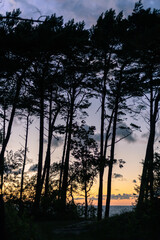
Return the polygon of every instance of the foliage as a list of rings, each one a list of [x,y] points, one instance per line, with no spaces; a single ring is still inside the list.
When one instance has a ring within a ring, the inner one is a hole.
[[[6,231],[6,236],[8,240],[27,240],[31,239],[35,240],[39,240],[41,239],[36,225],[31,218],[31,217],[26,214],[19,216],[18,210],[16,205],[14,205],[8,201],[5,205],[5,213],[6,213],[5,217],[6,223],[5,221]]]
[[[7,219],[7,227],[10,239],[14,238],[18,231],[22,236],[22,224],[24,220],[24,236],[20,239],[27,239],[27,232],[30,224],[27,217],[18,217],[18,210],[14,204],[18,203],[20,192],[20,178],[23,164],[24,150],[15,151],[6,151],[12,132],[14,120],[16,115],[23,119],[26,111],[36,119],[40,118],[39,145],[39,152],[37,168],[34,175],[29,172],[24,174],[24,192],[22,201],[27,211],[31,213],[33,202],[37,204],[40,214],[60,218],[64,204],[64,219],[78,219],[78,209],[74,202],[74,195],[83,191],[85,198],[85,207],[89,217],[95,218],[95,210],[93,205],[88,203],[88,197],[98,172],[100,176],[99,197],[99,218],[101,220],[103,188],[103,178],[105,167],[109,167],[108,188],[108,209],[110,203],[112,170],[113,164],[117,161],[121,169],[125,163],[124,159],[115,160],[115,145],[118,141],[116,131],[119,123],[126,120],[126,111],[130,115],[133,111],[129,104],[130,98],[146,100],[145,104],[140,104],[139,109],[144,111],[146,115],[145,119],[149,124],[149,135],[140,188],[142,199],[152,200],[159,195],[160,175],[159,177],[160,159],[159,153],[154,153],[154,144],[159,111],[160,93],[160,64],[159,60],[160,50],[159,37],[160,25],[159,10],[144,9],[140,0],[129,17],[124,19],[122,12],[118,14],[112,9],[108,10],[99,17],[96,24],[90,30],[86,30],[84,22],[75,23],[73,19],[64,24],[63,17],[49,16],[42,22],[24,21],[19,17],[21,13],[19,9],[7,12],[5,16],[0,15],[0,58],[1,62],[0,71],[0,118],[1,122],[0,137],[1,150],[0,155],[0,189],[2,194],[4,186],[4,199],[8,201],[6,205]],[[96,130],[94,126],[88,126],[84,120],[86,117],[93,98],[99,98],[101,111],[100,128],[100,142],[95,140],[94,134]],[[131,214],[126,214],[121,217],[123,226],[118,225],[116,218],[108,222],[108,238],[113,239],[112,231],[114,222],[122,239],[127,239],[127,233],[124,224],[128,219],[139,232],[142,237],[138,224],[149,224],[145,215],[134,224],[132,220],[138,216]],[[52,135],[63,138],[66,133],[66,141],[64,141],[64,162],[59,164],[55,159],[52,165],[51,158],[53,146]],[[125,123],[120,126],[121,131],[127,130],[130,135],[133,129],[140,130],[139,126],[134,122],[130,124],[131,128],[127,128]],[[47,140],[47,151],[45,161],[43,163],[44,144]],[[58,190],[60,170],[62,174],[63,183]],[[106,159],[108,148],[112,135],[110,156]],[[128,222],[128,231],[136,236]],[[44,139],[48,130],[48,140]],[[149,208],[152,208],[151,201],[149,201]],[[47,122],[49,128],[45,128]]]

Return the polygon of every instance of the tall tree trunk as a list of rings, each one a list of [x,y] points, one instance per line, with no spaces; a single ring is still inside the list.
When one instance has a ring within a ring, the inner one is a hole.
[[[65,139],[64,142],[63,151],[61,164],[60,173],[59,188],[58,199],[60,199],[61,195],[62,181],[64,166],[64,162],[66,151],[67,142],[68,132],[68,127],[69,115],[69,111],[68,113],[66,125]]]
[[[99,174],[99,184],[98,201],[98,206],[97,219],[100,220],[102,219],[102,207],[103,189],[103,183],[104,165],[104,157],[103,153],[104,139],[104,127],[105,111],[105,107],[106,89],[106,73],[104,70],[104,77],[103,88],[102,97],[101,114],[101,125],[100,142],[100,157]],[[106,61],[106,55],[105,57],[105,63]]]
[[[108,175],[107,191],[106,208],[105,213],[105,217],[109,217],[110,202],[111,196],[111,187],[112,173],[114,158],[115,145],[116,129],[117,123],[118,107],[118,101],[119,97],[117,97],[115,106],[115,110],[113,126],[112,140],[111,147],[111,151],[109,164]]]
[[[41,192],[41,179],[42,171],[43,155],[43,145],[44,139],[43,141],[44,135],[44,97],[43,86],[41,90],[40,107],[40,122],[39,139],[39,147],[38,164],[38,170],[37,177],[36,192],[34,205],[33,210],[35,214],[37,214],[40,202]]]
[[[74,200],[73,191],[73,186],[71,182],[70,194],[72,199],[72,204],[74,204]]]
[[[3,196],[4,195],[0,194],[0,232],[1,240],[6,240],[5,233],[5,214],[4,203]]]
[[[28,141],[29,124],[29,119],[30,113],[29,111],[26,119],[26,129],[25,140],[24,155],[23,164],[21,176],[21,181],[20,196],[20,213],[22,210],[22,205],[23,191],[24,175],[25,168],[26,162],[27,151]]]
[[[1,179],[0,188],[1,191],[0,196],[0,224],[2,229],[1,230],[2,235],[5,240],[4,234],[5,234],[4,230],[5,224],[5,212],[4,208],[3,191],[3,184],[4,166],[4,156],[6,148],[10,138],[13,122],[17,105],[17,104],[19,97],[22,84],[22,81],[24,77],[26,69],[25,69],[19,77],[17,81],[16,90],[11,112],[10,119],[8,125],[6,136],[5,138],[3,135],[3,141],[2,148],[0,154],[0,181]]]
[[[5,139],[3,141],[2,148],[0,154],[0,171],[1,181],[0,186],[1,194],[3,194],[3,180],[4,164],[4,156],[6,148],[10,138],[13,122],[14,118],[17,105],[17,104],[19,97],[22,83],[23,77],[24,79],[25,69],[21,75],[17,80],[16,90],[14,99],[12,107],[12,109],[9,121],[6,135]]]
[[[106,204],[105,217],[105,218],[109,217],[110,204],[111,196],[111,188],[112,176],[112,172],[114,160],[115,147],[116,131],[117,125],[118,111],[119,105],[120,93],[122,80],[122,76],[123,70],[125,66],[125,64],[124,63],[121,67],[120,72],[120,77],[119,81],[117,85],[116,93],[117,95],[115,101],[114,113],[113,128],[112,134],[111,151],[109,164],[108,175],[107,192]]]
[[[66,199],[68,184],[68,176],[69,164],[70,152],[71,142],[72,130],[73,118],[74,108],[75,94],[75,90],[74,88],[72,94],[71,98],[70,113],[69,119],[68,136],[67,144],[66,155],[64,166],[64,173],[62,187],[61,203],[61,207],[62,211],[65,211],[66,203]]]
[[[154,113],[152,113],[152,115],[150,127],[150,133],[147,145],[146,154],[144,162],[142,176],[141,181],[140,190],[137,207],[139,208],[143,205],[144,201],[148,199],[149,197],[149,192],[151,201],[153,198],[153,164],[154,148],[155,132],[156,120],[158,112],[158,104],[160,100],[160,90],[155,100],[154,107]]]
[[[104,165],[104,159],[103,152],[104,136],[104,125],[105,109],[105,93],[104,91],[102,99],[101,116],[101,131],[100,148],[100,164],[99,169],[100,167],[99,174],[99,184],[98,201],[98,211],[97,216],[98,220],[101,220],[102,218],[102,203],[103,187],[103,181]]]
[[[41,194],[45,179],[45,177],[47,177],[46,181],[49,181],[49,177],[50,163],[50,157],[51,153],[50,155],[51,144],[52,140],[53,130],[55,123],[56,120],[59,112],[60,110],[59,106],[56,111],[52,121],[50,126],[50,123],[49,122],[50,127],[49,125],[49,131],[48,138],[48,142],[46,154],[44,168],[43,167],[43,172],[41,180],[40,193]],[[48,191],[48,182],[45,186],[45,192],[47,195]],[[48,176],[46,175],[48,174]],[[47,172],[48,170],[48,173]]]
[[[50,150],[51,146],[52,136],[53,132],[52,131],[52,89],[50,94],[49,109],[49,116],[48,131],[48,143],[46,157],[46,174],[45,189],[45,196],[46,198],[48,194],[49,180],[49,175],[51,158]],[[42,183],[42,188],[43,186],[43,181]]]
[[[4,102],[4,107],[3,120],[3,135],[2,144],[4,144],[6,132],[6,109],[5,104]]]
[[[108,141],[110,136],[110,132],[113,119],[114,111],[114,109],[113,109],[111,114],[108,126],[106,133],[105,141],[104,152],[104,158],[106,159],[107,148],[108,146]]]
[[[106,85],[107,77],[110,65],[111,53],[110,51],[109,56],[107,60],[107,55],[105,51],[104,56],[104,77],[102,95],[101,115],[101,125],[100,142],[100,158],[99,175],[99,185],[98,200],[98,204],[97,219],[100,220],[102,219],[102,208],[103,190],[103,184],[104,166],[105,162],[104,149],[104,129],[105,111],[105,107],[106,89]]]
[[[88,217],[88,202],[87,189],[87,184],[85,179],[85,219],[89,218]]]

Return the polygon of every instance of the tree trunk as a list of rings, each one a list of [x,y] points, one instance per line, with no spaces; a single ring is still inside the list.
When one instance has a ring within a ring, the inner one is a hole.
[[[17,104],[19,97],[22,84],[22,81],[24,77],[26,70],[26,68],[19,77],[17,81],[16,87],[16,91],[12,107],[12,109],[9,122],[8,125],[6,136],[7,137],[3,136],[3,141],[2,148],[0,154],[0,177],[1,181],[0,186],[1,193],[0,194],[0,219],[1,231],[3,238],[1,239],[5,239],[4,234],[5,234],[4,230],[5,224],[5,215],[4,208],[3,191],[3,184],[4,166],[4,156],[6,148],[10,138],[13,122],[17,105]]]
[[[64,167],[64,162],[66,151],[67,142],[68,132],[68,125],[69,117],[69,113],[68,113],[66,125],[65,139],[64,142],[63,150],[62,159],[60,171],[60,175],[59,186],[59,190],[58,199],[60,199],[61,194],[62,180],[63,173]]]
[[[118,108],[118,104],[119,96],[117,96],[115,106],[115,110],[113,126],[112,140],[111,147],[111,151],[109,165],[108,175],[107,192],[106,207],[105,214],[105,218],[109,217],[110,202],[111,196],[111,188],[112,172],[114,159],[115,145],[116,132],[117,122]]]
[[[0,194],[0,232],[1,240],[5,240],[6,239],[5,236],[5,212],[4,203],[3,196],[4,195]]]
[[[104,126],[105,110],[105,106],[106,90],[106,80],[105,78],[104,83],[102,97],[101,115],[101,126],[100,149],[100,157],[99,174],[99,184],[98,201],[98,211],[97,216],[98,220],[101,220],[102,218],[102,205],[103,189],[103,182],[104,166],[104,157],[103,152],[104,136]]]
[[[110,159],[108,173],[107,193],[106,203],[105,218],[109,217],[110,204],[111,196],[111,190],[112,172],[114,160],[115,146],[116,133],[117,123],[118,114],[119,102],[120,94],[122,79],[122,73],[125,66],[125,64],[124,63],[121,67],[120,72],[120,77],[119,81],[117,85],[116,93],[117,93],[115,101],[114,115],[113,126],[112,136],[111,149]]]
[[[50,154],[51,144],[52,140],[53,130],[55,123],[57,117],[60,110],[60,108],[57,108],[57,110],[52,121],[52,122],[51,124],[49,120],[49,125],[48,142],[46,154],[44,167],[43,171],[42,180],[41,178],[40,194],[41,194],[45,179],[46,176],[45,192],[45,195],[47,195],[48,191],[49,174],[50,166]]]
[[[25,70],[18,79],[17,82],[16,91],[13,104],[12,107],[12,109],[9,122],[8,125],[6,136],[4,140],[3,141],[2,148],[0,154],[0,168],[1,182],[0,186],[1,192],[2,195],[3,193],[3,180],[4,164],[4,156],[6,148],[10,138],[13,122],[15,114],[15,109],[16,111],[17,104],[19,97],[20,92],[23,78],[25,73]]]
[[[107,148],[108,146],[108,142],[110,135],[110,131],[113,119],[114,112],[114,108],[112,111],[112,112],[109,123],[106,133],[105,141],[104,152],[104,158],[106,159]]]
[[[49,180],[49,174],[50,168],[51,156],[50,152],[52,139],[53,130],[52,129],[52,89],[50,94],[49,109],[49,120],[48,127],[49,125],[48,130],[48,143],[46,157],[45,164],[46,162],[46,175],[45,190],[45,196],[46,198],[48,194]],[[43,181],[42,183],[42,189],[43,187]]]
[[[102,95],[101,115],[101,126],[100,143],[100,154],[99,179],[99,184],[98,201],[98,206],[97,219],[100,220],[102,219],[102,207],[103,189],[103,182],[104,166],[105,162],[104,149],[104,129],[105,111],[105,106],[106,90],[106,86],[107,76],[109,69],[111,56],[111,52],[109,55],[108,60],[107,59],[107,55],[105,51],[104,53],[104,77]]]
[[[149,196],[149,192],[150,194],[150,200],[154,199],[153,198],[153,164],[154,148],[155,130],[157,114],[158,114],[158,104],[160,100],[160,92],[159,92],[155,100],[154,109],[154,113],[152,113],[150,128],[150,133],[147,146],[145,159],[143,169],[141,181],[140,190],[137,207],[140,208],[143,204],[145,200],[148,200]]]
[[[38,164],[38,170],[37,177],[36,192],[34,206],[34,213],[36,214],[38,210],[40,202],[41,192],[41,177],[42,171],[43,155],[43,145],[44,139],[43,141],[44,135],[44,97],[43,86],[41,90],[40,107],[40,122],[39,139],[39,147]]]
[[[87,184],[85,179],[85,219],[89,218],[88,217],[88,202],[87,189]]]
[[[6,111],[5,102],[4,105],[4,110],[3,123],[3,135],[2,144],[4,144],[6,132]]]
[[[24,156],[22,171],[21,177],[21,181],[20,196],[20,213],[22,210],[22,206],[23,190],[24,174],[25,167],[26,163],[27,149],[28,143],[28,139],[29,123],[29,118],[30,114],[29,111],[26,119],[26,128],[25,141]]]
[[[65,211],[66,203],[66,199],[68,183],[68,178],[69,162],[70,154],[71,140],[72,132],[73,116],[74,109],[75,93],[75,89],[73,89],[73,92],[71,98],[70,112],[69,121],[68,136],[67,145],[66,156],[64,166],[64,173],[62,187],[61,203],[61,207],[62,211]]]

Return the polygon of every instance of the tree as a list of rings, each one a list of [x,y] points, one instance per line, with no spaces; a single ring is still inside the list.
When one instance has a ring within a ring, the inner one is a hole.
[[[9,19],[3,20],[1,18],[1,33],[2,31],[1,39],[2,49],[3,47],[2,55],[4,58],[5,63],[2,67],[1,71],[2,75],[1,76],[1,81],[2,85],[1,91],[3,91],[3,87],[4,87],[4,91],[6,91],[6,82],[10,83],[10,87],[9,91],[11,92],[12,100],[11,102],[11,97],[8,103],[11,107],[11,113],[8,122],[7,130],[5,133],[5,127],[6,129],[5,122],[6,122],[5,111],[4,114],[3,141],[2,148],[0,154],[0,167],[1,183],[0,185],[1,189],[1,193],[2,195],[3,181],[3,176],[4,156],[5,152],[9,139],[10,139],[11,131],[16,110],[18,102],[20,97],[23,84],[26,72],[31,63],[26,56],[25,58],[24,56],[24,52],[22,52],[20,48],[16,48],[19,40],[16,30],[19,26],[20,25],[19,21]],[[12,16],[15,17],[19,15],[21,11],[17,10],[7,14]],[[4,101],[3,100],[4,112],[6,109],[6,101],[4,106]],[[17,40],[16,44],[15,42],[15,37]],[[24,32],[22,32],[23,37],[24,36]],[[10,66],[9,68],[6,66]]]
[[[88,72],[88,59],[87,55],[88,49],[85,47],[88,43],[88,31],[84,29],[84,23],[74,23],[74,21],[69,21],[66,25],[64,30],[66,34],[66,40],[68,43],[68,48],[65,54],[63,63],[64,71],[64,77],[63,75],[64,82],[63,87],[66,92],[66,95],[68,99],[68,107],[67,114],[69,114],[68,125],[68,132],[66,152],[64,164],[63,182],[62,185],[61,200],[62,208],[64,211],[66,204],[66,200],[68,176],[69,164],[70,155],[71,139],[72,135],[73,123],[77,110],[81,110],[84,116],[85,112],[82,110],[85,109],[90,105],[88,100],[89,96],[87,76]]]
[[[107,147],[108,137],[109,139],[111,125],[113,118],[113,111],[112,111],[109,122],[108,127],[106,131],[106,138],[104,138],[105,132],[105,120],[107,116],[106,107],[107,88],[110,81],[110,77],[114,68],[116,67],[115,60],[115,55],[117,47],[121,44],[119,37],[119,29],[123,30],[122,25],[122,13],[119,13],[116,17],[115,11],[111,9],[104,13],[98,18],[97,23],[93,28],[91,32],[91,38],[95,63],[97,72],[96,76],[98,84],[95,83],[95,90],[100,94],[99,96],[101,100],[101,119],[100,142],[100,159],[99,178],[99,182],[98,205],[98,219],[101,220],[102,216],[102,207],[103,185],[103,179],[105,163]]]
[[[129,18],[129,22],[130,26],[129,29],[130,37],[132,37],[132,41],[129,42],[136,51],[133,55],[135,59],[139,66],[137,70],[139,74],[139,87],[143,95],[143,99],[147,100],[144,105],[149,106],[149,116],[145,117],[148,121],[149,125],[149,135],[143,169],[141,181],[140,192],[138,202],[139,208],[146,201],[150,199],[152,202],[153,196],[153,164],[154,150],[154,146],[156,127],[156,123],[158,118],[159,104],[160,99],[159,78],[159,36],[157,39],[157,33],[159,30],[160,23],[159,16],[159,11],[154,9],[152,12],[150,8],[144,10],[142,3],[140,1],[135,4],[135,8],[132,14]]]
[[[112,134],[111,147],[109,163],[108,177],[107,190],[107,197],[106,206],[105,217],[109,217],[110,200],[111,196],[111,184],[112,172],[114,160],[115,146],[116,138],[117,120],[118,122],[119,109],[123,107],[119,105],[122,105],[124,101],[123,96],[124,93],[122,88],[123,78],[123,70],[126,64],[127,63],[125,63],[120,66],[119,72],[115,78],[116,82],[115,80],[115,89],[113,89],[113,84],[111,90],[114,97],[113,98],[115,102],[114,103],[114,112],[113,123]]]
[[[153,183],[154,193],[154,197],[159,197],[160,195],[160,186],[159,188],[160,184],[160,157],[159,153],[155,153],[154,155],[153,170],[153,177],[154,175]]]
[[[40,201],[41,193],[45,177],[45,176],[49,177],[50,157],[50,151],[53,129],[56,118],[59,112],[59,108],[58,104],[53,117],[52,111],[53,113],[52,104],[54,92],[57,87],[54,81],[57,73],[59,68],[59,58],[58,58],[60,50],[60,45],[58,41],[60,40],[59,35],[61,34],[63,21],[62,17],[57,18],[54,14],[50,17],[47,17],[43,24],[38,25],[35,30],[35,41],[40,40],[38,46],[34,49],[33,56],[34,62],[30,71],[30,75],[32,79],[32,94],[36,97],[37,103],[36,101],[35,107],[40,118],[39,145],[38,169],[35,202],[34,205],[34,210],[36,214]],[[43,162],[43,156],[44,120],[47,109],[47,102],[49,98],[50,111],[49,122],[49,126],[48,145],[43,173],[42,174]],[[48,180],[46,180],[46,193],[47,191],[47,184]]]
[[[83,124],[80,126],[76,126],[76,128],[74,131],[72,142],[72,154],[76,160],[74,163],[75,167],[74,169],[77,180],[80,185],[82,191],[84,191],[85,203],[85,217],[87,220],[88,214],[88,199],[89,193],[93,184],[98,171],[98,161],[99,157],[97,153],[98,151],[98,147],[95,140],[94,139],[94,133],[95,127],[91,126],[91,127],[88,126]]]

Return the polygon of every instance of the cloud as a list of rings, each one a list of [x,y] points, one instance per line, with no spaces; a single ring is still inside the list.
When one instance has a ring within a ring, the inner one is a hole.
[[[117,14],[118,13],[123,10],[125,16],[131,13],[134,7],[136,0],[125,0],[127,1],[121,0],[98,0],[100,1],[94,0],[65,0],[28,0],[2,0],[1,8],[4,12],[13,10],[13,8],[19,8],[23,11],[23,16],[28,17],[32,17],[37,18],[41,15],[50,15],[55,13],[59,16],[64,16],[65,22],[73,18],[77,21],[82,21],[83,19],[86,23],[86,26],[89,27],[96,23],[97,20],[101,13],[111,8],[116,10]],[[154,0],[150,1],[146,0],[142,0],[145,8],[151,7],[154,8],[160,8],[160,0]]]
[[[100,133],[95,133],[97,134],[94,134],[93,139],[94,137],[95,141],[100,142]]]
[[[111,194],[111,199],[117,200],[128,199],[133,199],[138,196],[133,193],[134,194],[128,194],[124,193],[122,194]],[[106,199],[107,195],[103,195],[103,199]],[[98,195],[96,195],[97,198],[94,198],[98,200],[98,196]]]
[[[63,145],[64,141],[64,138],[60,136],[55,136],[57,137],[53,137],[52,140],[52,147],[56,147],[55,148],[62,146],[60,145]],[[48,143],[48,139],[46,138],[44,138],[44,143],[47,144]]]
[[[41,9],[42,5],[42,1],[40,1],[41,3],[40,5],[38,3],[38,1],[24,0],[23,1],[21,0],[12,0],[6,1],[4,0],[4,2],[2,10],[8,11],[12,11],[14,9],[20,8],[21,11],[23,16],[27,18],[31,17],[35,17],[36,18],[41,15],[39,8],[39,6],[40,6]],[[37,14],[38,12],[38,16]]]
[[[116,132],[117,140],[122,138],[122,140],[124,140],[129,143],[133,143],[137,141],[137,135],[132,133],[131,134],[131,135],[127,136],[128,133],[129,135],[130,130],[129,132],[129,129],[127,129],[128,127],[125,123],[121,123],[119,127],[118,127]],[[94,136],[94,139],[98,142],[100,142],[100,133],[96,133]],[[125,137],[126,138],[123,138],[123,137]],[[128,137],[126,137],[124,136],[126,136]]]
[[[74,199],[76,200],[84,200],[84,197],[78,197],[76,198]]]
[[[123,178],[123,175],[115,173],[113,174],[113,178]]]
[[[98,196],[96,194],[96,197],[92,197],[88,198],[89,200],[94,201],[98,201]]]
[[[53,137],[52,142],[52,146],[55,147],[60,147],[63,143],[63,138],[60,136],[56,137],[58,138]]]
[[[129,130],[127,125],[125,124],[127,123],[121,123],[119,127],[118,129],[117,127],[117,132],[116,132],[118,137],[121,138],[125,137],[126,135],[127,137],[123,139],[129,143],[132,143],[137,141],[137,139],[136,134],[131,133],[131,135],[127,136],[127,134],[129,134],[131,130]]]
[[[111,195],[111,199],[119,200],[126,199],[132,199],[136,197],[134,194],[128,194],[122,193],[124,194],[116,194],[118,195],[113,194]]]
[[[38,169],[38,164],[33,164],[29,169],[28,171],[31,172],[36,172]]]
[[[144,138],[148,139],[149,136],[149,132],[141,134],[141,137]]]

